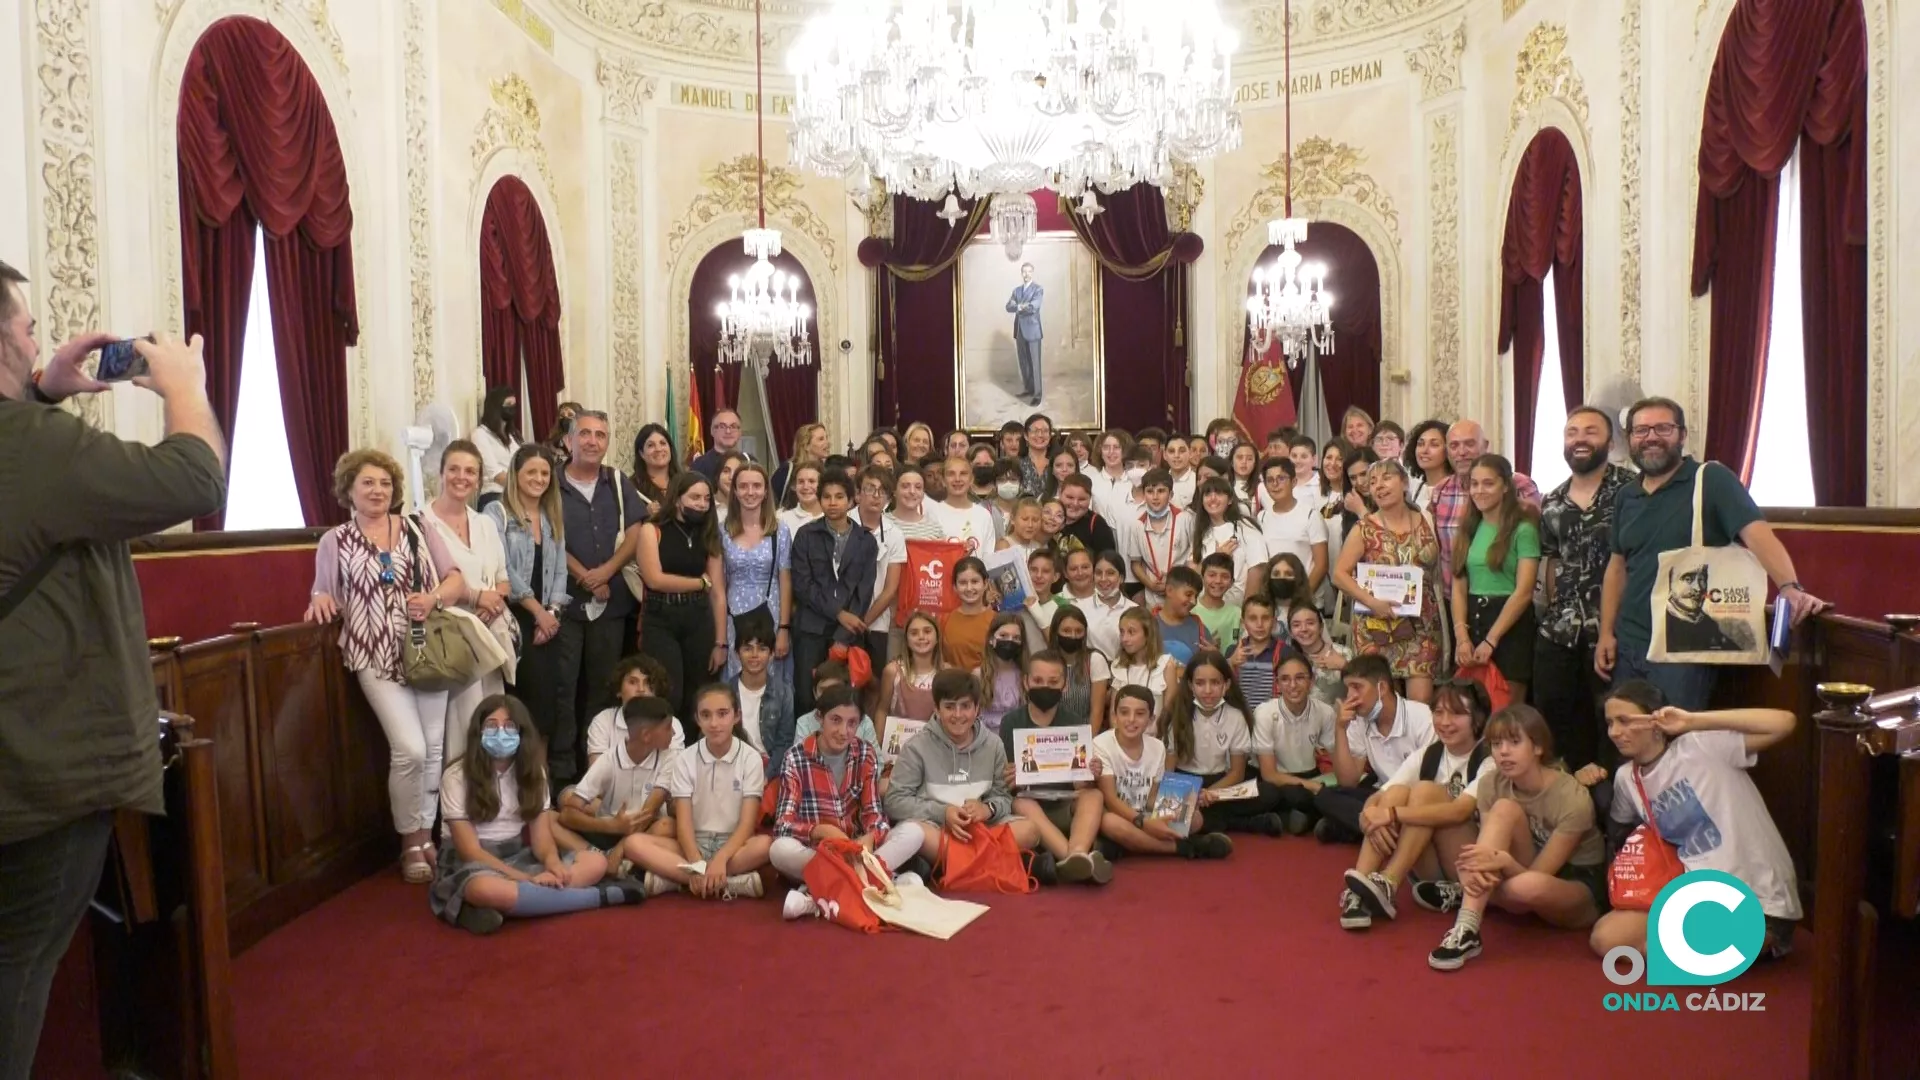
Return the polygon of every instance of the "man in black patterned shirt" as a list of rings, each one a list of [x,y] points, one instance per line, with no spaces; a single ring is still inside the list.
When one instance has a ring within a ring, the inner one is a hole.
[[[1599,634],[1601,589],[1611,553],[1610,542],[1616,491],[1634,480],[1635,473],[1608,461],[1615,428],[1611,418],[1599,408],[1583,406],[1570,413],[1563,432],[1563,455],[1573,475],[1548,495],[1541,506],[1542,569],[1549,600],[1536,643],[1534,695],[1569,769],[1576,770],[1597,760],[1610,766],[1615,757],[1610,741],[1599,737],[1598,698],[1607,685],[1594,670],[1594,653]]]

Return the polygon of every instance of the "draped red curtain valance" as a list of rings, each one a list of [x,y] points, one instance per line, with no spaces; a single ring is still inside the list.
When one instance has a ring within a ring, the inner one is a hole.
[[[1801,181],[1801,272],[1808,423],[1816,498],[1821,505],[1863,505],[1866,485],[1866,39],[1861,0],[1740,0],[1726,26],[1708,85],[1703,119],[1692,288],[1696,297],[1711,292],[1712,334],[1706,453],[1750,477],[1768,356],[1780,172],[1798,149]]]
[[[224,429],[231,434],[236,418],[242,355],[253,270],[255,230],[266,234],[268,288],[285,426],[302,509],[309,527],[345,519],[330,490],[333,464],[348,448],[346,348],[357,341],[358,323],[352,267],[350,194],[335,125],[319,86],[293,46],[267,22],[233,16],[214,23],[194,46],[183,77],[177,120],[185,328],[202,336],[211,398]],[[220,528],[224,514],[197,523],[198,528]]]
[[[748,262],[739,240],[731,240],[710,250],[696,267],[689,289],[690,362],[698,390],[702,430],[711,430],[712,415],[722,408],[738,408],[740,401],[741,365],[718,365],[719,323],[716,306],[731,299],[728,278],[744,274]],[[794,437],[802,425],[817,422],[820,357],[827,344],[819,340],[817,316],[808,328],[816,349],[814,362],[787,368],[769,361],[765,383],[765,399],[772,428],[764,460],[785,459],[791,451]],[[798,277],[798,300],[811,311],[818,312],[814,289],[804,267],[790,251],[769,259],[777,271]]]
[[[1101,272],[1105,417],[1107,427],[1133,430],[1153,426],[1182,431],[1189,426],[1188,361],[1185,336],[1188,267],[1205,250],[1200,236],[1174,232],[1168,227],[1164,196],[1160,188],[1144,183],[1098,198],[1104,212],[1089,220],[1075,211],[1063,214],[1073,230],[1094,252]]]
[[[511,175],[500,178],[490,190],[483,212],[479,250],[482,300],[482,364],[487,386],[505,385],[519,393],[521,364],[525,363],[528,411],[537,438],[552,430],[565,379],[560,330],[561,302],[552,247],[540,207],[525,183]]]
[[[967,242],[977,233],[989,209],[987,200],[961,204],[968,216],[953,224],[939,217],[940,204],[894,195],[892,199],[893,238],[867,237],[857,251],[863,265],[874,270],[875,348],[874,418],[876,425],[904,427],[916,421],[928,423],[937,433],[951,430],[957,422],[955,277],[957,261]]]
[[[1550,271],[1554,276],[1556,305],[1555,320],[1564,403],[1568,411],[1581,403],[1584,389],[1583,326],[1583,194],[1577,158],[1564,132],[1548,126],[1535,135],[1520,160],[1513,183],[1502,246],[1502,297],[1497,351],[1512,351],[1516,468],[1525,470],[1532,460],[1535,413],[1545,341],[1543,282]]]

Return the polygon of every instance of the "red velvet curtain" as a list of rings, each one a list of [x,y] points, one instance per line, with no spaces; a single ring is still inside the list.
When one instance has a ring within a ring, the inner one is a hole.
[[[938,216],[941,204],[893,195],[893,239],[868,237],[858,246],[861,263],[875,271],[876,345],[874,416],[876,425],[903,428],[916,421],[928,423],[937,433],[953,429],[957,422],[955,291],[957,261],[967,241],[977,233],[989,207],[987,200],[962,204],[969,217],[951,224]]]
[[[482,301],[482,359],[486,385],[505,385],[519,392],[521,364],[525,364],[528,407],[534,431],[540,438],[552,429],[565,379],[560,332],[561,302],[551,244],[539,205],[523,181],[513,176],[503,176],[492,187],[483,211],[479,254]]]
[[[1740,0],[1729,20],[1711,73],[1704,112],[1692,285],[1694,296],[1713,292],[1707,454],[1750,476],[1767,361],[1779,173],[1798,147],[1802,150],[1802,278],[1810,438],[1817,499],[1822,504],[1862,504],[1865,496],[1865,32],[1860,0]]]
[[[1307,240],[1295,247],[1306,263],[1320,262],[1327,267],[1327,289],[1333,296],[1334,352],[1314,358],[1325,396],[1329,417],[1336,426],[1347,409],[1357,405],[1376,418],[1380,417],[1382,353],[1382,295],[1378,264],[1364,240],[1349,229],[1336,223],[1315,221],[1309,224]],[[1297,410],[1304,379],[1292,370],[1287,372],[1288,391]],[[1270,265],[1284,249],[1269,245],[1258,258],[1258,265]],[[1242,356],[1251,348],[1243,332]],[[1253,433],[1263,439],[1264,432]]]
[[[729,241],[712,249],[696,267],[689,293],[690,360],[700,389],[702,430],[710,430],[712,415],[720,409],[738,407],[742,371],[739,365],[718,365],[719,323],[716,307],[730,298],[729,277],[743,274],[749,263],[738,241]],[[784,459],[791,450],[794,437],[801,425],[816,422],[818,415],[818,380],[822,351],[829,345],[819,340],[817,315],[808,325],[815,349],[815,362],[787,369],[769,360],[765,385],[766,402],[772,426],[766,457]],[[810,279],[799,260],[789,251],[770,259],[776,270],[799,278],[799,301],[817,313],[818,307]]]
[[[235,412],[256,226],[266,234],[268,284],[285,423],[303,512],[310,527],[345,519],[331,492],[333,464],[348,448],[346,348],[357,340],[358,327],[352,269],[350,196],[335,126],[319,87],[291,44],[263,20],[233,16],[213,24],[195,45],[184,74],[177,119],[186,329],[203,336],[215,406],[230,433]]]
[[[1581,181],[1574,151],[1564,133],[1551,127],[1542,129],[1528,146],[1515,173],[1501,252],[1503,283],[1498,352],[1512,351],[1516,460],[1523,463],[1532,461],[1534,417],[1544,345],[1543,282],[1550,270],[1555,278],[1555,316],[1564,404],[1570,410],[1582,402],[1584,379],[1583,346],[1583,206]]]
[[[1074,211],[1063,215],[1076,234],[1092,248],[1101,268],[1105,416],[1107,427],[1135,430],[1151,425],[1180,431],[1190,426],[1186,337],[1187,268],[1205,248],[1197,234],[1172,232],[1167,225],[1164,195],[1158,187],[1145,183],[1098,198],[1104,211],[1089,221]]]

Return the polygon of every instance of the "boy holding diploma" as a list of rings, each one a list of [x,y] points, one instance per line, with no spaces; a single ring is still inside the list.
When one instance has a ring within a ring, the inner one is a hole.
[[[1033,784],[1017,789],[1013,811],[1035,826],[1044,855],[1036,858],[1035,876],[1046,882],[1051,875],[1061,882],[1106,884],[1112,877],[1111,863],[1093,847],[1101,829],[1102,799],[1099,790],[1091,783]],[[1014,785],[1020,729],[1082,727],[1089,724],[1088,717],[1061,705],[1066,685],[1066,662],[1060,653],[1048,648],[1031,656],[1023,683],[1026,700],[1003,717],[1000,730],[1008,755],[1008,784]],[[1054,862],[1054,875],[1046,874],[1045,862]],[[1091,727],[1084,734],[1091,740]]]

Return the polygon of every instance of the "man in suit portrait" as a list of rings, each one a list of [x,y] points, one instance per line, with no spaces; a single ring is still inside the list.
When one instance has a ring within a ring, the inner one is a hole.
[[[1006,306],[1006,311],[1015,315],[1014,336],[1023,388],[1019,396],[1029,404],[1037,405],[1041,402],[1042,380],[1041,356],[1043,335],[1041,311],[1044,295],[1044,288],[1034,280],[1034,266],[1025,262],[1021,268],[1022,283],[1014,289]]]
[[[1669,572],[1668,602],[1666,612],[1666,648],[1671,653],[1685,653],[1727,651],[1744,651],[1747,647],[1737,639],[1747,637],[1745,625],[1734,626],[1734,633],[1704,610],[1709,590],[1709,566],[1703,563],[1693,568],[1672,568]]]

